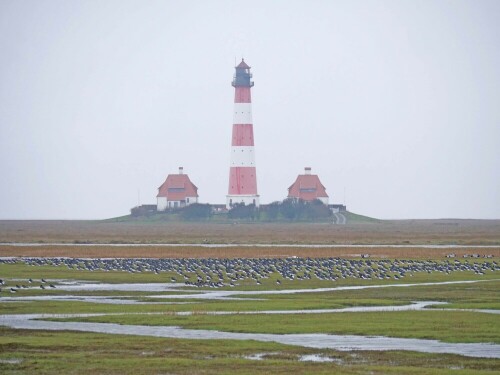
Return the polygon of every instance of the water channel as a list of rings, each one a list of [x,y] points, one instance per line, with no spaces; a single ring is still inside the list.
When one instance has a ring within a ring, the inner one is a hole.
[[[436,340],[365,336],[320,334],[271,334],[237,333],[208,330],[185,329],[178,327],[162,326],[125,325],[106,323],[69,322],[42,320],[49,318],[78,318],[92,316],[101,316],[109,314],[23,314],[21,315],[0,315],[0,325],[18,329],[51,330],[56,331],[67,330],[89,332],[189,339],[224,339],[270,341],[285,344],[314,348],[331,349],[344,351],[357,350],[405,350],[432,353],[442,353],[457,354],[474,357],[500,358],[500,345],[487,343],[444,343]],[[396,287],[411,287],[416,286],[482,282],[481,280],[426,283],[370,285],[366,286],[351,286],[328,288],[261,291],[207,291],[179,294],[168,294],[150,295],[145,297],[170,299],[175,298],[232,299],[247,295],[253,295],[330,292],[338,290]],[[297,310],[243,311],[223,311],[205,312],[212,315],[249,314],[306,314],[329,313],[347,313],[395,311],[423,311],[432,305],[445,305],[441,301],[418,301],[407,305],[386,306],[353,307],[337,309]],[[160,292],[181,291],[178,284],[102,284],[66,281],[57,288],[69,291],[100,291],[104,290],[135,291],[153,291]],[[153,303],[167,304],[176,303],[171,301],[159,302],[142,302],[135,300],[136,296],[84,296],[67,294],[67,295],[30,296],[22,297],[1,297],[0,302],[32,302],[41,300],[78,301],[101,303]],[[453,309],[442,309],[448,311],[467,311],[498,314],[499,310]],[[190,311],[174,313],[178,315],[191,315]]]
[[[375,336],[365,336],[318,334],[270,334],[238,333],[204,330],[185,329],[172,326],[157,326],[125,325],[105,323],[65,322],[38,320],[42,318],[59,317],[61,315],[37,314],[27,315],[0,315],[0,325],[18,329],[26,329],[60,331],[66,330],[99,333],[133,335],[185,339],[222,340],[253,340],[265,342],[275,342],[283,344],[321,349],[332,349],[342,351],[367,350],[374,351],[399,350],[433,353],[440,353],[457,354],[471,357],[500,358],[500,345],[483,343],[446,343],[435,340],[412,339]],[[76,313],[75,317],[81,316]],[[66,318],[72,315],[65,315]]]

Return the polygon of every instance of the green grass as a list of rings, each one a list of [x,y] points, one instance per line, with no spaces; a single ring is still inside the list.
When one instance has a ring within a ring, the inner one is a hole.
[[[355,223],[383,223],[384,221],[382,220],[366,216],[357,214],[347,211],[345,212],[341,212],[346,218],[348,223],[350,224]]]
[[[486,301],[478,299],[473,300],[475,301],[462,302],[450,303],[444,306],[436,306],[433,308],[437,308],[458,309],[477,309],[482,310],[480,309],[493,310],[500,310],[500,302],[496,301]]]
[[[286,315],[247,315],[211,316],[203,313],[210,311],[248,311],[339,308],[353,306],[401,305],[420,300],[429,300],[449,302],[445,307],[495,309],[500,309],[500,274],[491,272],[481,276],[466,272],[457,272],[449,275],[436,273],[419,273],[400,280],[367,280],[347,279],[335,282],[318,280],[298,281],[283,280],[283,284],[277,288],[274,276],[259,286],[251,282],[230,290],[264,290],[312,288],[351,285],[373,285],[467,280],[483,280],[479,283],[404,287],[391,287],[327,292],[272,295],[240,295],[244,300],[222,301],[210,301],[169,298],[170,293],[106,291],[66,292],[59,289],[41,290],[20,290],[15,296],[4,291],[0,295],[12,297],[49,294],[94,295],[122,297],[129,296],[144,301],[194,302],[186,305],[119,305],[53,301],[21,302],[2,302],[0,296],[0,314],[39,313],[116,313],[127,314],[89,318],[84,320],[128,324],[173,325],[197,329],[214,329],[237,332],[304,333],[312,332],[436,339],[449,342],[500,342],[500,315],[470,312],[436,311]],[[373,374],[475,374],[500,372],[500,361],[496,359],[479,359],[450,355],[439,355],[410,352],[337,352],[250,341],[198,340],[183,340],[85,333],[12,330],[0,327],[0,374],[100,373],[111,374],[139,374],[162,373],[188,374],[199,373],[208,374],[259,373],[288,374],[292,372],[299,374],[320,373]],[[0,277],[11,283],[13,278],[75,279],[113,283],[134,282],[169,282],[171,274],[84,271],[70,270],[64,267],[31,267],[19,263],[11,265],[0,264]],[[304,363],[298,361],[298,356],[311,353],[322,354],[337,359],[341,363]],[[271,353],[262,361],[247,360],[243,356],[258,353]],[[174,316],[176,311],[194,311],[194,316]],[[146,299],[146,295],[163,295],[164,299]],[[21,363],[8,363],[13,359],[20,359]],[[159,315],[144,315],[150,311]],[[186,293],[194,292],[186,288]]]
[[[339,291],[335,292],[336,298],[357,299],[372,298],[387,299],[397,301],[413,301],[424,300],[439,301],[453,303],[451,306],[447,305],[445,307],[463,308],[470,303],[474,303],[476,308],[491,308],[492,304],[496,304],[500,303],[500,280],[492,280],[483,282],[464,284],[456,284],[408,287],[395,287],[371,289],[364,289],[353,291]],[[319,298],[328,298],[328,293],[316,295]],[[271,299],[282,297],[280,296],[267,296]]]
[[[334,373],[351,374],[467,374],[489,374],[500,371],[500,361],[492,359],[460,357],[455,355],[427,354],[408,352],[344,352],[296,347],[279,344],[250,341],[203,340],[185,340],[119,335],[110,335],[87,333],[32,331],[5,329],[0,327],[0,373],[8,375],[15,374],[148,374],[156,373],[173,374],[288,374],[330,374]],[[298,362],[298,356],[307,354],[318,354],[335,359],[339,363],[322,363]],[[243,357],[259,353],[269,353],[263,361],[248,360]],[[4,363],[5,360],[20,360],[18,364]]]

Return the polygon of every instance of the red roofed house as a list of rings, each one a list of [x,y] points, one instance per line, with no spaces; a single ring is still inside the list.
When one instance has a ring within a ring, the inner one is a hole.
[[[328,205],[329,201],[329,197],[326,192],[325,188],[320,181],[318,175],[311,175],[311,167],[305,167],[305,174],[299,175],[296,180],[288,189],[288,198],[301,199],[305,201],[312,201],[318,199],[326,205]]]
[[[198,188],[192,183],[187,175],[183,174],[183,167],[179,167],[179,174],[169,174],[163,184],[159,187],[159,191],[157,197],[157,211],[163,211],[169,208],[174,208],[183,207],[198,202],[198,194],[197,192]]]

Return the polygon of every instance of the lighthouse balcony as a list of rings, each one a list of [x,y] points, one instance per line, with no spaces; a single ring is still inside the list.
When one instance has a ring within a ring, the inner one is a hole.
[[[235,87],[252,87],[254,86],[254,82],[253,81],[249,81],[237,80],[236,79],[232,81],[232,86]]]

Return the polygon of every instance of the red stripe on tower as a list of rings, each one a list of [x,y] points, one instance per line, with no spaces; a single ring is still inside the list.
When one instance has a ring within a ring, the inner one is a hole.
[[[235,67],[236,71],[232,84],[235,89],[231,155],[228,193],[226,203],[227,208],[240,203],[247,205],[254,204],[259,207],[259,196],[257,192],[257,185],[255,161],[254,142],[252,114],[251,107],[251,87],[255,84],[251,81],[252,75],[250,72],[250,68],[242,59],[241,63]]]

